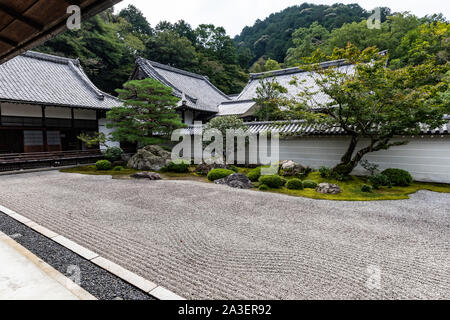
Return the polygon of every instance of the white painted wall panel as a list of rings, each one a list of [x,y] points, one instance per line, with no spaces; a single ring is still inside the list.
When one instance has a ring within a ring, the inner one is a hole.
[[[45,110],[45,116],[48,118],[67,119],[71,119],[71,110],[70,108],[52,107],[46,107]]]
[[[42,116],[42,110],[41,106],[35,105],[29,105],[9,103],[1,103],[1,115],[3,116],[26,117],[34,117],[41,118]]]
[[[407,145],[392,148],[374,153],[368,154],[365,159],[369,161],[380,165],[380,169],[397,168],[408,170],[414,177],[417,181],[450,183],[450,137],[446,136],[444,137],[421,137],[400,139],[410,141]],[[323,166],[331,167],[337,164],[344,153],[348,145],[348,138],[342,137],[306,137],[280,141],[280,160],[293,160],[299,163],[316,168]],[[363,174],[367,174],[363,168],[357,168],[354,173]]]
[[[95,110],[89,110],[79,109],[75,109],[74,111],[74,115],[75,119],[80,120],[96,120],[97,118],[97,114]]]
[[[107,121],[106,119],[102,118],[103,119],[99,119],[99,132],[105,134],[107,138],[111,136],[109,135],[115,130],[106,127]],[[119,142],[111,141],[107,141],[108,148],[109,147],[120,147],[120,143]],[[106,150],[106,147],[102,146],[101,149],[102,150]]]

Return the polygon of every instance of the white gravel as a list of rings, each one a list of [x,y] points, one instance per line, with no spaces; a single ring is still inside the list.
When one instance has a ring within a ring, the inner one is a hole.
[[[198,299],[450,299],[450,194],[441,194],[423,191],[413,195],[411,200],[374,202],[342,202],[322,201],[251,191],[235,190],[222,186],[186,181],[154,181],[112,180],[108,177],[45,172],[21,175],[0,177],[0,204],[13,210],[81,244],[115,262],[187,298]]]

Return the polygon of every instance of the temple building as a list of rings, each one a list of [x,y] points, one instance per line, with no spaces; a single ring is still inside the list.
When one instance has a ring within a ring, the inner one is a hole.
[[[0,65],[0,154],[86,150],[86,146],[76,137],[82,132],[91,133],[99,132],[110,133],[106,126],[106,112],[112,108],[122,104],[118,99],[101,91],[92,83],[84,72],[78,60],[71,59],[29,51]]]

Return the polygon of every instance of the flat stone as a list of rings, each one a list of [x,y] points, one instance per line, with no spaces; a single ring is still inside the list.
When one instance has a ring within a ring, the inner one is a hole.
[[[158,287],[149,292],[149,294],[156,298],[160,300],[171,301],[180,301],[187,300],[180,296],[160,286],[158,286]]]
[[[322,183],[320,184],[319,184],[316,190],[316,192],[324,194],[338,194],[342,193],[342,190],[338,185],[334,184],[326,183]]]
[[[74,242],[62,236],[59,236],[52,238],[52,240],[72,251],[82,257],[88,260],[91,260],[99,256],[99,255],[93,252],[86,248],[81,246]]]
[[[11,215],[10,217],[24,224],[31,222],[31,220],[21,215],[16,213],[16,214]]]
[[[162,180],[162,178],[159,173],[145,172],[141,172],[139,173],[134,174],[130,177],[137,179],[148,179],[154,181],[158,180]]]
[[[34,222],[30,222],[25,224],[27,226],[46,237],[51,239],[54,238],[58,236],[58,234],[38,224]]]

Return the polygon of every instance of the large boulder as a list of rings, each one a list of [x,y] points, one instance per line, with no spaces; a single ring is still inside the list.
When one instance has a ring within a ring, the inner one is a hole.
[[[137,179],[147,179],[152,181],[161,180],[162,180],[162,178],[158,173],[148,172],[141,172],[133,175],[130,177]]]
[[[306,172],[307,170],[308,169],[300,164],[298,164],[291,160],[287,160],[280,163],[280,170],[281,168],[280,174],[284,176],[290,177],[291,176],[297,176]]]
[[[171,160],[171,154],[159,146],[151,145],[139,150],[128,162],[128,167],[138,170],[143,170],[158,171],[169,164]]]
[[[243,174],[236,173],[229,176],[225,178],[218,180],[215,181],[215,184],[224,185],[226,185],[233,188],[240,189],[249,189],[253,188],[253,183],[249,180],[247,176]]]
[[[323,183],[319,184],[316,190],[316,192],[324,194],[339,194],[343,192],[339,186],[335,184],[326,183]]]

